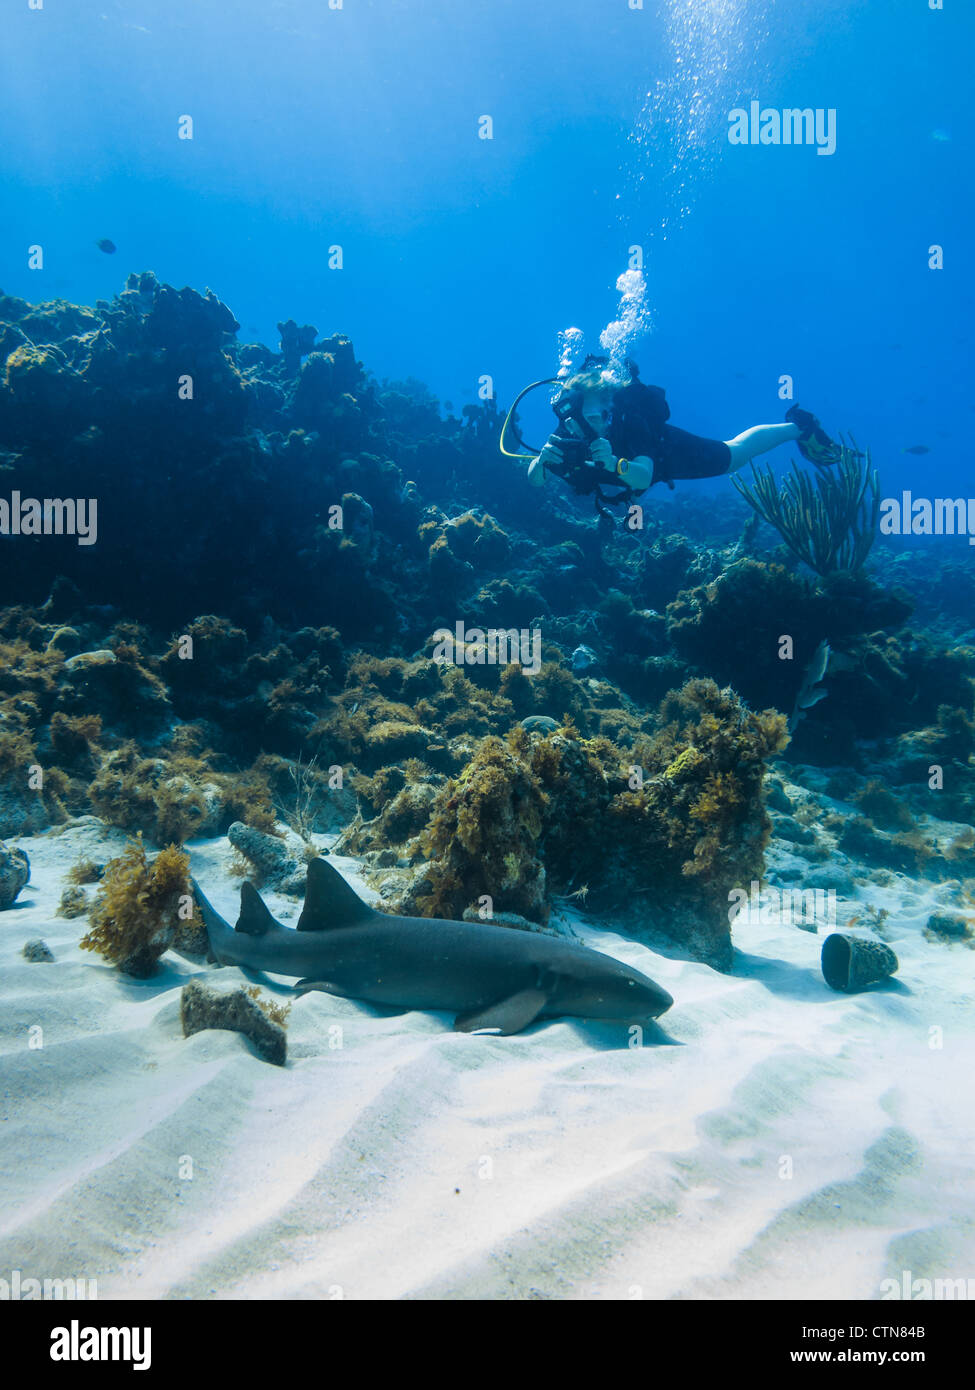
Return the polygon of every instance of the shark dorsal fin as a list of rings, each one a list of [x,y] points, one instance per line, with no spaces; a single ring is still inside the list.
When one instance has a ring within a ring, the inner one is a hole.
[[[361,900],[355,891],[326,859],[319,857],[309,863],[307,874],[304,907],[297,924],[298,931],[317,931],[350,926],[367,920],[374,915],[374,910]]]
[[[276,929],[278,925],[253,885],[248,881],[241,885],[241,894],[240,913],[235,927],[235,931],[253,936],[261,936],[271,930]]]

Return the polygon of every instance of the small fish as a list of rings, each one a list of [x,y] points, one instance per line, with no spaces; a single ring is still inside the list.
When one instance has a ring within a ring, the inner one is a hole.
[[[817,684],[827,672],[832,652],[825,638],[817,648],[805,671],[792,714],[788,722],[788,731],[793,732],[806,711],[814,706],[827,696],[829,692],[824,687]]]
[[[831,652],[828,642],[824,640],[818,646],[810,662],[806,672],[806,681],[809,687],[815,686],[824,675],[827,669]]]
[[[848,672],[857,669],[859,662],[848,654],[830,648],[827,665],[827,670],[830,675],[840,672]]]
[[[106,254],[114,254],[117,250],[117,246],[109,239],[103,238],[95,241],[96,247]]]
[[[951,132],[943,128],[937,128],[931,131],[931,139],[940,143],[946,143],[951,141]]]
[[[913,445],[902,450],[903,453],[907,453],[913,455],[925,455],[931,452],[930,447],[923,445]]]

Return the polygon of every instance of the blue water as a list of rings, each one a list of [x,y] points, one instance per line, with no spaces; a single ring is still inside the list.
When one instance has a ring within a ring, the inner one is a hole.
[[[0,60],[0,172],[4,194],[0,286],[30,300],[111,298],[130,270],[150,269],[174,285],[210,286],[237,314],[242,338],[277,343],[276,321],[288,317],[352,335],[358,355],[378,377],[418,377],[457,408],[472,400],[486,374],[504,403],[526,382],[556,370],[558,331],[578,325],[592,349],[617,307],[616,283],[634,244],[642,247],[652,330],[631,346],[646,379],[666,386],[676,425],[724,438],[783,413],[777,378],[791,373],[800,402],[872,447],[886,491],[932,477],[967,488],[971,424],[972,227],[970,69],[975,43],[975,7],[952,0],[938,13],[922,0],[654,0],[634,11],[622,0],[347,0],[335,11],[323,0],[106,0],[90,6],[7,0]],[[728,111],[755,98],[768,107],[836,108],[837,152],[828,157],[809,147],[730,146]],[[44,270],[27,269],[27,246],[44,245]],[[945,270],[927,269],[930,244],[945,246]],[[193,141],[177,139],[178,118],[193,117]],[[331,244],[343,246],[344,268],[327,268]],[[477,138],[482,115],[493,117],[494,139]],[[932,449],[922,460],[900,452],[919,443]],[[105,236],[119,247],[111,257],[93,245]]]

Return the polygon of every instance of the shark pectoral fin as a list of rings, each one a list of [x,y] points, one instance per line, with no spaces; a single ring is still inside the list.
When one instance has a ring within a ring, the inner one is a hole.
[[[293,986],[299,996],[313,991],[325,992],[337,997],[348,998],[355,998],[355,995],[350,995],[347,990],[327,980],[316,979],[311,977],[305,977],[296,981]]]
[[[293,987],[299,995],[315,991],[325,992],[337,995],[344,995],[344,991],[340,990],[329,981],[317,979],[310,977],[305,977],[296,981]]]
[[[549,992],[538,988],[529,988],[513,994],[484,1007],[458,1014],[454,1023],[454,1031],[472,1032],[490,1029],[505,1035],[516,1033],[522,1030],[534,1021],[549,1000]]]

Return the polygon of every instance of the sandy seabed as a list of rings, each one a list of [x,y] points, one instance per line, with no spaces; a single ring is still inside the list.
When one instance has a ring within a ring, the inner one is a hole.
[[[225,984],[245,982],[244,973],[168,953],[153,980],[130,981],[77,945],[86,921],[55,916],[68,867],[82,857],[109,858],[125,840],[85,820],[63,832],[18,840],[31,857],[32,881],[0,923],[0,1277],[94,1278],[101,1298],[599,1299],[674,1298],[878,1299],[888,1278],[975,1279],[975,1056],[974,953],[921,934],[943,890],[907,879],[868,896],[891,909],[887,937],[902,963],[896,982],[853,997],[830,992],[819,973],[820,936],[791,927],[736,922],[737,963],[731,976],[662,955],[573,914],[570,925],[585,943],[629,962],[666,986],[676,1004],[635,1048],[621,1026],[556,1020],[513,1037],[455,1034],[446,1015],[389,1012],[315,992],[296,999],[289,1018],[287,1067],[268,1066],[236,1033],[209,1031],[184,1039],[179,1019],[179,988],[197,975]],[[222,840],[191,845],[193,868],[220,911],[235,919],[235,882],[226,876],[229,846]],[[20,950],[36,936],[49,943],[55,963],[28,963]],[[272,911],[293,923],[296,904],[270,895]],[[268,981],[272,995],[293,998],[285,981]],[[334,861],[359,886],[354,862]]]

